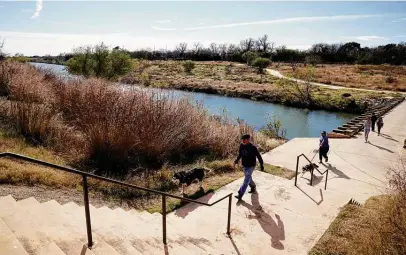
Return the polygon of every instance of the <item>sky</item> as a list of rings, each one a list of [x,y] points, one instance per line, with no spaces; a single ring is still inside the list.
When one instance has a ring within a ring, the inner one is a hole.
[[[190,48],[197,41],[206,46],[213,42],[218,43],[237,43],[242,39],[250,37],[257,38],[265,34],[278,46],[285,45],[290,48],[305,49],[316,43],[343,43],[351,41],[359,42],[363,46],[372,46],[406,41],[406,2],[285,2],[245,1],[232,2],[208,1],[201,2],[193,1],[165,2],[149,1],[49,1],[45,0],[27,1],[0,1],[0,36],[5,42],[4,51],[9,54],[21,53],[27,56],[65,53],[70,52],[75,47],[103,42],[112,47],[119,46],[131,50],[143,48],[158,49],[172,49],[180,42],[187,42]]]

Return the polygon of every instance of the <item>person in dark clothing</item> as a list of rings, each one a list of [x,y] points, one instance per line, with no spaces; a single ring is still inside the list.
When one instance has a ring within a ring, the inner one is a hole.
[[[242,164],[244,172],[245,177],[243,183],[240,188],[236,197],[240,202],[249,184],[251,189],[249,193],[256,193],[256,185],[252,179],[252,174],[255,168],[256,164],[257,157],[260,164],[261,171],[264,171],[264,164],[261,156],[256,146],[250,143],[250,135],[245,135],[241,137],[242,143],[240,144],[239,151],[237,158],[234,163],[234,169],[237,163],[238,164],[240,159],[242,159]]]
[[[329,150],[329,142],[328,137],[325,130],[321,133],[321,137],[319,139],[320,142],[319,147],[319,163],[322,163],[322,159],[323,157],[325,158],[325,162],[328,162],[328,158],[327,154]]]
[[[374,112],[371,117],[371,128],[374,133],[375,131],[375,124],[378,118],[377,117]]]

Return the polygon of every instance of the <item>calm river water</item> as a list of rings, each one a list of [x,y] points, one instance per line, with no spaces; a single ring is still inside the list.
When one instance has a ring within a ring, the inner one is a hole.
[[[347,122],[355,116],[351,114],[331,112],[318,110],[310,110],[290,107],[277,104],[253,101],[252,100],[227,97],[202,93],[188,92],[176,90],[164,90],[172,94],[176,97],[186,97],[190,99],[203,104],[211,114],[222,114],[225,109],[227,113],[231,118],[240,118],[244,120],[249,124],[257,129],[266,124],[269,115],[278,115],[282,121],[283,127],[287,129],[287,136],[289,139],[297,137],[314,137],[318,136],[322,130],[330,131]],[[68,72],[65,70],[64,66],[38,63],[31,63],[38,67],[50,69],[62,76],[69,76]]]

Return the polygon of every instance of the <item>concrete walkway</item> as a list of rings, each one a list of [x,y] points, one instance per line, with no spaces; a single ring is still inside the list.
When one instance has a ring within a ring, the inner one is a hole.
[[[325,176],[316,173],[313,183],[313,187],[309,185],[310,173],[298,175],[298,187],[294,187],[294,180],[287,180],[257,171],[253,174],[258,186],[258,195],[246,194],[242,203],[237,204],[233,201],[232,216],[232,225],[233,231],[231,240],[225,237],[224,232],[226,221],[227,208],[226,203],[221,203],[211,208],[189,205],[176,211],[169,219],[177,226],[181,226],[196,237],[213,238],[217,230],[216,247],[222,247],[232,254],[307,254],[329,226],[344,205],[352,198],[362,203],[371,196],[386,192],[388,187],[387,170],[400,164],[400,155],[406,156],[403,147],[403,142],[406,137],[406,101],[384,116],[383,136],[379,136],[375,133],[370,134],[370,143],[365,143],[362,135],[353,139],[331,139],[331,151],[329,155],[329,164],[321,165],[320,170],[330,169],[327,190],[324,190]],[[318,147],[318,138],[297,138],[263,155],[265,162],[286,167],[295,171],[296,163],[296,156],[302,153],[317,163],[318,157],[313,150]],[[211,202],[230,192],[235,193],[242,181],[242,178],[230,184],[202,199]],[[300,169],[306,163],[303,159],[299,165]]]
[[[279,71],[271,69],[266,69],[267,73],[275,77],[288,80],[293,81],[300,83],[310,83],[311,85],[323,87],[331,89],[345,89],[359,91],[375,92],[394,93],[406,94],[406,92],[401,92],[385,90],[376,90],[357,88],[347,87],[334,85],[330,85],[321,83],[313,82],[308,82],[303,80],[290,77],[288,77],[279,72]]]

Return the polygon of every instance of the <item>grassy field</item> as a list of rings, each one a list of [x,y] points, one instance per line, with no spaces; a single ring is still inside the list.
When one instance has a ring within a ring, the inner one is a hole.
[[[327,84],[336,85],[347,87],[369,89],[375,90],[406,91],[406,66],[374,65],[318,65],[317,67],[313,67],[300,65],[294,71],[290,64],[274,64],[271,68],[278,70],[283,74],[292,76],[301,79],[305,79],[309,76],[307,74],[309,69],[312,69],[313,74],[311,81]]]
[[[248,98],[248,99],[279,103],[298,107],[360,113],[365,110],[365,103],[388,96],[380,93],[344,90],[335,90],[312,86],[309,93],[311,98],[306,96],[306,86],[283,80],[264,74],[258,74],[257,70],[242,64],[238,64],[226,62],[195,62],[196,66],[191,74],[184,73],[181,61],[134,61],[134,71],[122,79],[123,82],[133,84],[140,84],[153,87],[168,88],[217,94],[233,97]],[[398,96],[394,92],[391,96]]]
[[[373,255],[383,254],[398,255],[406,254],[406,213],[404,205],[400,207],[395,207],[396,201],[393,196],[387,195],[383,195],[369,198],[366,202],[364,206],[350,205],[344,206],[342,210],[316,245],[309,251],[309,255],[354,255],[358,254]]]

